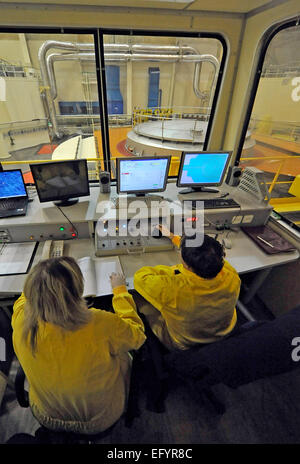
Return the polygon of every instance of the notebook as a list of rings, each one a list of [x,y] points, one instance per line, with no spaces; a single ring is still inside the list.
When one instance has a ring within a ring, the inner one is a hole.
[[[112,272],[123,273],[120,261],[118,256],[105,257],[101,258],[93,258],[89,256],[76,260],[82,272],[84,279],[84,288],[83,295],[84,297],[108,295],[112,293],[112,289],[110,281],[110,276]]]
[[[0,218],[21,215],[25,215],[27,211],[28,201],[28,196],[24,182],[22,172],[20,169],[13,169],[15,170],[0,171]]]
[[[268,254],[277,254],[275,253],[294,251],[295,247],[289,242],[273,230],[270,226],[266,225],[267,226],[247,227],[242,228],[243,232],[247,234],[262,250]]]

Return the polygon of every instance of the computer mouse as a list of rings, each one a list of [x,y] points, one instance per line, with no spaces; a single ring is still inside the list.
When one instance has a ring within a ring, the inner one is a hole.
[[[226,249],[231,249],[232,247],[232,242],[230,238],[226,237],[227,238],[223,238],[222,241],[223,244]]]

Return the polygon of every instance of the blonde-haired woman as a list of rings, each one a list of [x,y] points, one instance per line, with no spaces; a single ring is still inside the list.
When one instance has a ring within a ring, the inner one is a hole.
[[[145,339],[143,323],[137,314],[133,299],[126,289],[124,277],[116,274],[112,274],[111,281],[113,292],[113,305],[115,313],[88,307],[83,297],[83,276],[75,260],[70,257],[60,257],[42,261],[33,268],[27,277],[22,296],[15,302],[12,320],[14,349],[28,381],[30,405],[34,415],[41,424],[50,429],[92,434],[104,431],[116,422],[124,411],[128,392],[130,369],[130,358],[127,351],[137,349],[144,343]]]

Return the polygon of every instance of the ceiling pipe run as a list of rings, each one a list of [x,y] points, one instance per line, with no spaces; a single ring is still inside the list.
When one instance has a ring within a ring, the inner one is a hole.
[[[210,62],[214,68],[214,77],[210,92],[210,101],[209,106],[211,106],[213,91],[218,77],[219,61],[215,56],[207,54],[200,55],[194,47],[184,46],[144,45],[136,44],[132,45],[124,44],[104,44],[104,54],[105,62],[117,62],[140,61],[159,62],[157,61],[170,62],[186,62],[195,63],[193,82],[193,88],[195,95],[199,98],[203,97],[199,87],[199,81],[202,62]],[[61,61],[79,60],[88,61],[95,61],[94,44],[52,41],[52,40],[43,43],[39,50],[38,55],[43,83],[45,88],[49,87],[50,90],[51,100],[48,104],[50,117],[56,136],[60,136],[57,125],[54,101],[57,97],[57,89],[54,68],[54,61]],[[75,53],[53,53],[47,56],[47,52],[51,49],[58,49],[69,52],[73,51]]]

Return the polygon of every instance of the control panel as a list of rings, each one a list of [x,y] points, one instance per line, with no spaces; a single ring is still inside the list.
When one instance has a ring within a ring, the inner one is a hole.
[[[161,236],[160,232],[154,226],[160,222],[158,221],[147,219],[138,224],[134,223],[130,220],[116,221],[115,226],[116,227],[110,228],[107,221],[95,223],[95,252],[96,256],[122,255],[125,254],[139,254],[147,252],[166,251],[171,250],[175,247],[169,238]]]
[[[19,242],[40,241],[38,242],[49,240],[62,240],[78,238],[90,238],[89,226],[88,223],[74,223],[74,227],[70,224],[43,224],[13,225],[13,226],[0,229],[0,243],[7,242]]]
[[[210,210],[200,211],[194,210],[191,212],[191,216],[195,216],[199,218],[203,218],[204,222],[204,229],[214,229],[234,227],[250,227],[262,225],[266,224],[272,210],[272,207],[267,208],[254,210],[254,208],[251,210],[250,208],[246,210],[232,209],[226,208],[222,210],[221,208],[217,210]]]

